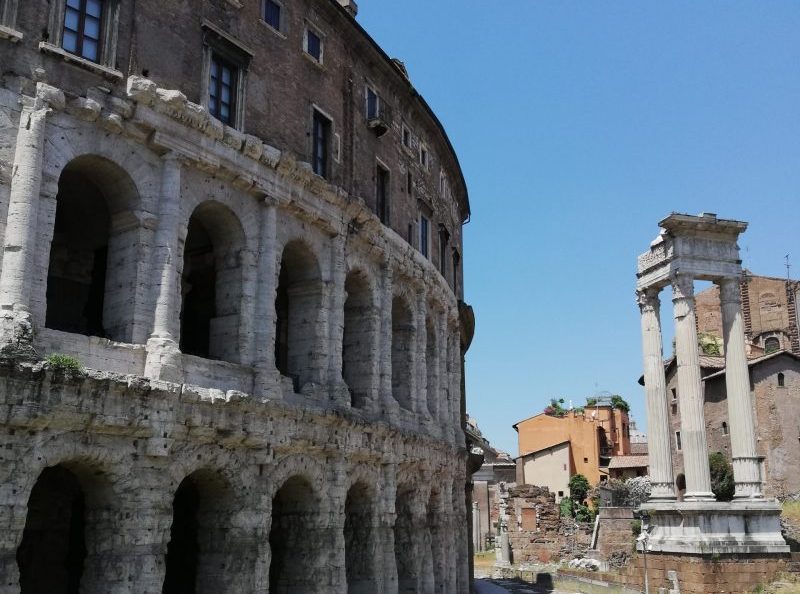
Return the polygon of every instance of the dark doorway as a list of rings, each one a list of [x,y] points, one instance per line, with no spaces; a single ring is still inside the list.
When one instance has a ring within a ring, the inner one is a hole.
[[[203,223],[196,215],[191,215],[184,250],[184,260],[182,290],[184,295],[181,316],[181,336],[180,347],[182,352],[200,357],[209,358],[210,342],[211,320],[216,317],[216,277],[214,248],[210,234]]]
[[[85,498],[77,477],[69,470],[60,465],[44,469],[32,489],[28,504],[28,512],[22,541],[17,551],[17,561],[20,573],[21,594],[78,594],[87,551],[85,541]]]
[[[365,484],[357,483],[348,490],[345,506],[345,521],[344,530],[346,569],[348,589],[348,594],[371,594],[378,590],[375,568],[374,515],[373,498],[369,489]]]
[[[200,499],[197,486],[191,477],[187,477],[181,483],[176,492],[173,502],[173,518],[166,558],[166,574],[162,594],[195,594],[196,589],[198,557],[199,553],[198,542],[198,515]]]
[[[369,401],[373,378],[373,339],[377,318],[372,302],[372,294],[366,277],[357,271],[348,274],[345,284],[345,292],[347,296],[344,306],[344,323],[342,353],[342,375],[349,389],[351,397],[351,406],[355,408],[364,408]]]
[[[46,296],[47,300],[46,327],[58,330],[93,336],[107,337],[103,319],[110,221],[110,216],[105,196],[85,172],[80,167],[67,167],[60,176],[53,236],[50,253]]]
[[[398,490],[395,507],[396,517],[394,528],[394,544],[395,556],[398,578],[398,594],[411,594],[417,592],[417,584],[418,570],[416,556],[417,552],[414,542],[415,530],[413,520],[413,499],[414,493],[410,488]]]

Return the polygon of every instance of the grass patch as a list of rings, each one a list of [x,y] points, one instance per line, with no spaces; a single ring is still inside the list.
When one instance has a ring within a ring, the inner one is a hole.
[[[782,516],[786,519],[792,522],[796,523],[800,523],[800,501],[784,501],[782,504]]]
[[[483,568],[491,567],[494,565],[496,557],[495,551],[491,550],[474,554],[474,561],[475,567],[485,567]]]
[[[78,359],[69,355],[58,353],[53,353],[48,356],[46,360],[49,366],[54,370],[72,373],[81,373],[83,370],[83,365]]]

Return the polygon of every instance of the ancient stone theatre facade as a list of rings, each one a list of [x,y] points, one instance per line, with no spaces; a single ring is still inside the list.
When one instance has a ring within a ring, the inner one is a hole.
[[[470,218],[467,191],[454,150],[437,118],[414,88],[402,63],[389,58],[357,23],[355,2],[327,0],[0,0],[0,396],[0,593],[442,593],[467,593],[469,586],[462,367],[473,326],[471,310],[462,300],[461,225]]]

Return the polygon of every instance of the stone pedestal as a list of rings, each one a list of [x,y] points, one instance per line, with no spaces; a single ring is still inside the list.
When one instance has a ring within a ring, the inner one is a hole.
[[[790,551],[781,534],[780,516],[781,508],[777,501],[736,501],[732,502],[700,502],[646,503],[639,509],[649,514],[649,537],[647,545],[648,552],[682,553],[689,554],[786,554]]]

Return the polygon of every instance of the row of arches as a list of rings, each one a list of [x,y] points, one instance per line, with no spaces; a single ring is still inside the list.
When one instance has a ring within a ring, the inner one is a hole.
[[[149,280],[140,276],[150,273],[136,260],[145,257],[136,246],[143,243],[141,225],[135,213],[140,206],[135,184],[121,167],[97,155],[73,159],[60,174],[46,288],[45,327],[56,330],[106,338],[120,342],[135,342],[134,324],[142,321],[134,312],[148,302],[139,288]],[[176,264],[180,280],[179,347],[183,353],[205,358],[250,365],[243,336],[249,332],[245,301],[253,296],[247,294],[245,269],[252,264],[244,230],[235,213],[218,201],[208,200],[195,207],[185,228]],[[274,361],[281,375],[291,378],[297,391],[310,382],[326,383],[325,365],[320,353],[326,353],[325,311],[329,281],[324,280],[320,263],[313,250],[303,240],[295,239],[284,244],[276,273],[274,312]],[[341,376],[350,391],[352,407],[363,407],[378,394],[382,303],[366,271],[356,268],[345,276]],[[431,304],[427,320],[418,320],[413,303],[407,297],[396,295],[391,303],[391,385],[396,400],[403,408],[414,410],[411,378],[418,332],[426,334],[426,350],[418,355],[427,360],[427,386],[433,391],[443,348],[435,316],[443,316]],[[434,393],[427,404],[430,414],[438,408]]]
[[[362,479],[355,480],[347,490],[341,524],[326,512],[323,488],[301,473],[286,477],[271,499],[268,524],[263,517],[255,522],[269,527],[263,543],[242,529],[241,506],[230,484],[211,469],[200,469],[185,477],[175,491],[171,507],[171,522],[163,556],[162,594],[193,594],[249,591],[256,587],[259,557],[267,560],[266,579],[270,594],[325,594],[346,582],[347,594],[373,594],[392,591],[403,593],[445,593],[453,579],[455,541],[442,518],[445,507],[441,491],[433,490],[425,502],[412,484],[401,484],[396,491],[393,526],[380,511],[377,487]],[[72,594],[107,591],[113,563],[103,557],[115,546],[110,541],[123,537],[114,521],[120,516],[111,488],[89,468],[68,462],[45,468],[31,490],[25,527],[16,553],[21,594]],[[344,574],[336,576],[338,549],[343,546]],[[386,553],[394,557],[387,566]]]

